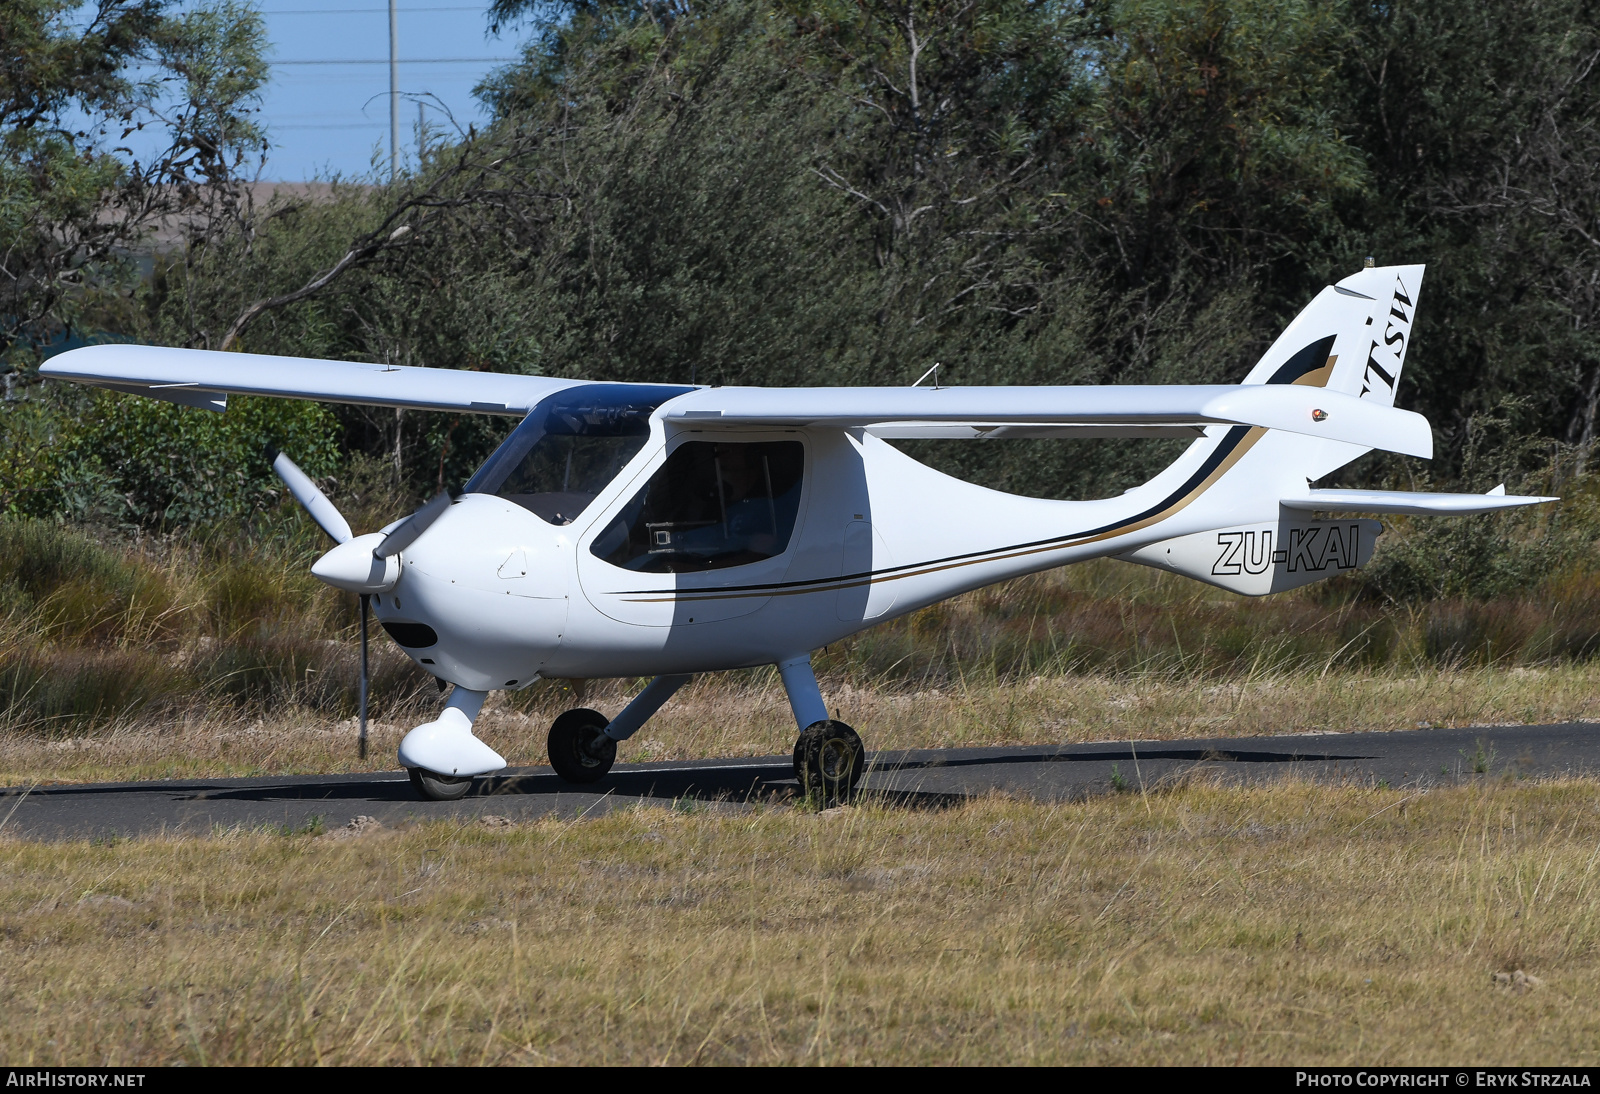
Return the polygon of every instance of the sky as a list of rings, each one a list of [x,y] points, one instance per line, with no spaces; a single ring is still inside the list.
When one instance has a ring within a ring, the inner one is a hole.
[[[261,178],[268,181],[305,181],[337,174],[348,177],[372,174],[376,155],[380,173],[387,175],[389,140],[388,8],[385,0],[263,0],[259,4],[270,42],[271,80],[263,95],[260,116],[272,143]],[[518,55],[519,31],[509,27],[499,39],[487,33],[486,3],[471,4],[458,0],[398,0],[401,162],[415,156],[420,100],[431,130],[482,122],[487,118],[470,91],[488,73]]]

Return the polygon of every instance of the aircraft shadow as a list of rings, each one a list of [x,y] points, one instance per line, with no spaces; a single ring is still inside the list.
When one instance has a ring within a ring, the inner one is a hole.
[[[1281,752],[1208,748],[1175,749],[1171,748],[1137,749],[1130,749],[1036,753],[948,759],[940,757],[920,758],[882,754],[873,757],[869,770],[883,772],[924,769],[1051,763],[1166,760],[1189,762],[1288,763],[1301,762],[1317,763],[1376,759],[1374,756],[1325,753]]]
[[[782,802],[798,798],[799,788],[792,774],[785,767],[762,771],[744,765],[726,768],[710,767],[678,772],[630,771],[615,773],[590,786],[575,787],[549,772],[479,778],[461,802],[491,798],[530,799],[580,795],[623,802],[631,800],[725,802],[729,803]],[[395,780],[380,782],[350,780],[237,787],[194,786],[160,788],[180,801],[202,800],[264,802],[301,801],[407,803],[424,809],[440,803],[422,801],[408,783]],[[932,809],[946,808],[965,800],[965,795],[919,791],[871,791],[874,800],[907,808]]]
[[[655,801],[689,800],[738,803],[787,801],[799,795],[797,783],[785,764],[762,768],[746,764],[673,771],[617,771],[592,786],[574,787],[547,770],[481,778],[462,801],[495,797],[529,799],[579,795]],[[26,795],[38,799],[96,799],[111,796],[154,794],[180,801],[225,800],[256,802],[303,801],[409,803],[425,809],[438,804],[422,801],[407,782],[388,775],[379,778],[325,779],[244,786],[219,785],[202,781],[158,784],[9,788],[2,797]],[[1366,755],[1172,747],[1135,750],[1131,748],[1049,751],[955,758],[904,753],[878,753],[871,757],[867,774],[885,775],[907,771],[1038,764],[1149,761],[1267,763],[1355,761],[1375,758]],[[875,801],[907,808],[945,808],[965,800],[965,794],[918,790],[868,789]]]

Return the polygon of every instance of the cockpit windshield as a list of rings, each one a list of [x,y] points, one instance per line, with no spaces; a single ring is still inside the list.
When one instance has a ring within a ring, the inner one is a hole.
[[[539,403],[465,486],[466,492],[494,494],[515,502],[551,524],[566,525],[575,519],[641,448],[649,436],[649,417],[663,402],[694,389],[653,385],[586,384],[564,389]]]

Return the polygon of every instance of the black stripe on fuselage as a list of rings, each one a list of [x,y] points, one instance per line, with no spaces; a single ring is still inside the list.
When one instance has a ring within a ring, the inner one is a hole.
[[[834,577],[695,590],[638,590],[613,593],[608,595],[661,597],[679,600],[698,600],[800,591],[822,591],[852,587],[877,580],[889,579],[907,572],[965,563],[972,564],[993,557],[1072,545],[1076,541],[1105,536],[1164,513],[1197,489],[1240,445],[1252,429],[1248,426],[1233,426],[1213,451],[1184,483],[1160,502],[1134,515],[1088,530],[1029,542],[961,554],[899,566]]]

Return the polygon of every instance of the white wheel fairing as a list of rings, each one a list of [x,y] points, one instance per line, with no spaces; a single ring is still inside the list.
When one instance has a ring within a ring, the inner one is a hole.
[[[485,774],[505,768],[506,762],[501,756],[472,733],[472,720],[454,706],[447,706],[437,720],[415,727],[403,740],[398,751],[398,760],[404,768],[418,768],[446,776],[467,777]]]

